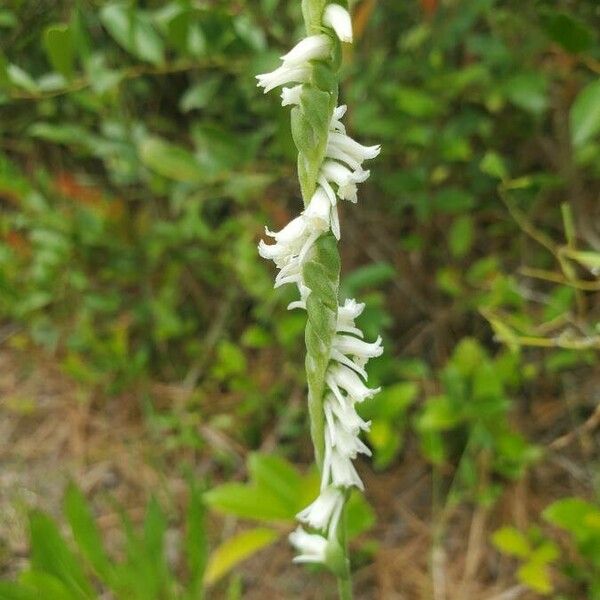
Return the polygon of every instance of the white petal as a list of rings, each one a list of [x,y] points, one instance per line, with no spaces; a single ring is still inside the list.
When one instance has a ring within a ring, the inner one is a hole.
[[[298,85],[291,88],[284,87],[281,94],[282,102],[282,106],[294,105],[298,105],[300,102],[300,98],[302,90],[302,85]]]
[[[310,562],[321,563],[325,561],[325,556],[327,544],[327,539],[322,536],[305,532],[300,526],[296,530],[289,535],[289,542],[296,548],[300,555],[294,558],[294,562],[300,563],[305,562]]]
[[[344,500],[344,494],[339,490],[332,487],[328,487],[321,493],[314,502],[298,514],[297,518],[311,527],[316,529],[327,530],[330,526],[335,527],[343,506]]]
[[[378,337],[376,341],[372,343],[368,343],[354,337],[346,335],[337,335],[334,339],[334,347],[343,354],[363,358],[372,358],[380,356],[383,352],[382,342],[382,338]]]
[[[325,231],[329,229],[331,210],[331,204],[328,196],[325,190],[319,186],[315,192],[306,209],[303,214],[308,221],[310,227],[317,231]]]
[[[287,66],[284,64],[277,69],[269,73],[259,75],[255,76],[258,80],[258,87],[263,87],[265,94],[276,87],[290,83],[304,83],[309,79],[312,69],[308,66]]]
[[[331,44],[330,38],[324,34],[320,34],[307,37],[302,40],[289,52],[281,58],[286,66],[290,66],[305,65],[308,61],[316,59],[326,58],[330,52]]]
[[[324,24],[332,28],[340,40],[344,42],[352,43],[353,39],[351,17],[347,10],[338,4],[329,4],[325,10],[323,20]]]

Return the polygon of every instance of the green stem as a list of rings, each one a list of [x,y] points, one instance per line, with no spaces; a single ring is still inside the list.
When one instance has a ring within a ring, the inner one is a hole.
[[[340,600],[352,600],[353,594],[350,566],[348,554],[347,534],[346,515],[346,510],[345,507],[340,518],[340,522],[338,528],[338,541],[343,551],[346,568],[343,576],[338,576],[338,594]],[[346,494],[346,501],[348,497],[348,494]]]
[[[340,600],[352,600],[353,596],[352,587],[352,583],[349,575],[344,578],[338,578],[338,592]]]

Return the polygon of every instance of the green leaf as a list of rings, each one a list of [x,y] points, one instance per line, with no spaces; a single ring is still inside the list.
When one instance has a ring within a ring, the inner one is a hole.
[[[387,386],[378,394],[374,398],[367,400],[358,407],[357,407],[362,417],[368,420],[376,418],[380,418],[388,420],[394,420],[403,416],[408,408],[415,400],[419,391],[419,386],[413,382],[401,382]]]
[[[535,561],[531,561],[518,568],[517,575],[519,580],[533,590],[541,594],[550,594],[553,590],[550,573],[548,568],[545,564],[541,564]]]
[[[570,111],[570,127],[572,143],[575,148],[580,148],[600,131],[600,78],[585,86],[578,95]]]
[[[258,488],[267,490],[279,499],[294,514],[302,509],[302,478],[293,466],[282,458],[276,456],[256,453],[252,453],[248,460],[248,468],[252,479]]]
[[[36,594],[35,598],[39,600],[79,600],[82,596],[74,591],[60,579],[48,573],[34,570],[32,571],[27,571],[21,574],[21,580],[24,585],[36,589]],[[94,596],[85,596],[91,598]]]
[[[0,50],[0,87],[4,87],[11,82],[8,73],[8,66],[9,64],[4,54]]]
[[[449,235],[449,245],[453,256],[457,258],[462,258],[468,253],[472,246],[474,237],[474,229],[473,220],[470,215],[463,215],[456,219],[452,225]]]
[[[492,536],[492,542],[497,549],[504,554],[524,559],[531,555],[532,550],[528,540],[523,533],[514,527],[506,526],[496,530]]]
[[[548,82],[543,73],[537,72],[524,72],[516,75],[506,82],[504,89],[507,96],[512,103],[518,107],[534,114],[542,113],[547,107],[548,102],[547,93]]]
[[[428,431],[444,431],[452,428],[458,424],[462,419],[462,415],[460,410],[456,403],[446,396],[442,395],[432,397],[428,399],[422,412],[417,421],[418,429],[423,432]]]
[[[502,180],[506,179],[508,175],[508,171],[504,162],[504,160],[500,155],[493,151],[488,151],[484,156],[480,164],[480,170],[491,177]]]
[[[84,495],[72,482],[66,491],[64,510],[65,514],[73,533],[74,538],[81,552],[95,571],[105,582],[109,581],[112,573],[112,567],[109,559],[103,547],[102,539]]]
[[[397,274],[396,270],[390,262],[379,261],[358,268],[343,279],[343,289],[348,291],[349,295],[353,295],[358,291],[368,288],[376,288],[383,284],[393,280]]]
[[[306,359],[306,368],[309,392],[309,409],[311,421],[311,434],[318,464],[322,464],[324,449],[324,428],[323,397],[325,386],[325,377],[337,324],[337,318],[340,260],[334,235],[328,234],[319,238],[314,247],[312,256],[305,264],[303,271],[305,283],[311,290],[307,303],[307,313],[308,319],[305,334],[307,352]]]
[[[560,550],[558,546],[551,541],[545,541],[531,553],[531,560],[536,562],[539,564],[547,564],[556,561],[560,556]]]
[[[293,521],[295,513],[275,495],[264,489],[260,489],[251,485],[246,485],[238,483],[229,483],[215,487],[204,494],[205,502],[216,510],[226,514],[232,514],[244,518],[271,521]]]
[[[359,491],[353,490],[345,507],[346,515],[346,534],[349,540],[369,530],[375,525],[376,519],[375,514],[371,506]]]
[[[81,566],[62,538],[55,523],[46,515],[40,512],[35,511],[30,514],[31,564],[33,569],[41,572],[45,572],[59,579],[78,598],[93,598],[94,594],[92,586],[85,576]]]
[[[191,598],[199,598],[208,558],[208,543],[205,525],[205,509],[202,495],[193,481],[190,486],[185,535],[185,548],[188,571],[190,575],[189,589]]]
[[[195,109],[202,109],[208,106],[215,96],[222,81],[222,77],[217,75],[211,76],[209,75],[201,82],[187,89],[181,98],[179,105],[180,110],[185,113],[189,112]]]
[[[55,70],[63,75],[68,79],[72,77],[74,62],[74,48],[72,34],[70,27],[65,24],[49,25],[45,30],[43,39],[44,47],[50,63]]]
[[[143,542],[144,554],[148,563],[152,566],[156,575],[158,581],[165,581],[166,577],[167,566],[164,557],[164,551],[165,537],[168,525],[166,517],[159,504],[156,498],[152,497],[147,508],[143,526]]]
[[[154,64],[162,64],[164,60],[164,45],[146,15],[141,11],[133,9],[121,3],[114,3],[103,7],[100,12],[101,22],[115,40],[128,52],[141,59]]]
[[[592,46],[594,39],[594,34],[584,23],[567,13],[550,10],[546,10],[541,16],[542,25],[547,34],[552,40],[560,45],[567,51],[571,53],[578,53],[586,51]]]
[[[155,172],[169,179],[189,183],[201,183],[205,178],[200,167],[193,154],[181,147],[174,145],[156,137],[150,137],[143,140],[138,147],[139,156],[142,163]]]
[[[9,81],[14,85],[25,90],[30,93],[36,93],[39,89],[38,85],[34,79],[25,71],[21,68],[14,64],[10,64],[6,67],[6,71]]]
[[[589,532],[589,526],[587,523],[589,515],[600,514],[600,510],[596,507],[588,502],[580,498],[573,497],[567,498],[554,502],[543,511],[543,516],[545,520],[552,524],[562,528],[576,535],[584,535]]]
[[[11,29],[17,26],[18,22],[18,18],[12,10],[8,9],[2,9],[0,12],[0,28],[4,28]]]
[[[0,581],[0,600],[42,600],[42,596],[34,589],[24,584]]]
[[[315,190],[320,169],[325,155],[329,130],[329,126],[333,112],[333,95],[309,84],[305,84],[302,88],[299,106],[293,108],[291,112],[291,126],[293,140],[299,152],[298,167],[300,183],[305,204],[309,202]]]
[[[428,119],[437,116],[443,111],[441,99],[432,95],[420,88],[405,86],[407,85],[399,85],[396,89],[396,104],[399,110],[412,117]]]
[[[373,465],[378,470],[387,468],[396,457],[401,449],[403,442],[403,428],[394,423],[387,420],[377,418],[372,420],[370,429],[367,434],[370,445],[374,451]]]
[[[565,252],[566,255],[575,260],[586,267],[590,269],[600,269],[600,252],[584,251],[572,251],[570,250]]]
[[[217,581],[231,570],[236,565],[277,540],[281,534],[275,530],[264,528],[257,528],[240,533],[232,537],[215,550],[211,556],[208,564],[204,581],[206,585],[211,585]]]

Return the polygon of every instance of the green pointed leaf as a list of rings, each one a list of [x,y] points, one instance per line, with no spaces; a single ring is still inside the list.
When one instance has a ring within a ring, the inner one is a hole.
[[[38,511],[30,513],[31,565],[34,570],[47,573],[57,578],[78,598],[93,598],[94,594],[92,586],[86,577],[81,566],[62,538],[55,523],[46,515]]]
[[[340,262],[336,240],[332,234],[321,236],[315,245],[313,254],[304,267],[303,274],[306,285],[312,290],[307,301],[307,314],[308,318],[305,335],[307,352],[306,359],[306,368],[309,392],[309,409],[311,417],[311,434],[316,453],[318,465],[322,463],[324,448],[324,432],[323,397],[325,386],[325,376],[329,361],[337,324],[337,317]]]
[[[293,108],[291,114],[291,125],[294,142],[299,152],[298,163],[299,178],[305,204],[309,202],[315,190],[318,176],[325,155],[330,124],[336,97],[309,84],[305,84],[302,88],[299,106]]]
[[[9,582],[4,582],[0,581],[0,600],[42,600],[41,595],[33,588],[24,584]]]
[[[292,510],[275,495],[264,489],[238,483],[228,483],[209,490],[205,495],[205,502],[215,509],[226,514],[232,514],[244,518],[271,521],[293,521],[296,513]]]
[[[201,598],[200,594],[208,557],[208,544],[205,526],[205,509],[202,494],[195,484],[190,483],[190,496],[188,505],[185,535],[185,551],[187,562],[188,571],[190,575],[189,590],[191,598]]]
[[[39,600],[79,600],[83,597],[75,592],[67,585],[58,578],[48,573],[37,571],[26,571],[21,576],[21,581],[28,586],[36,589],[36,594],[35,598]],[[86,598],[92,598],[92,596],[86,596]]]
[[[83,494],[72,482],[67,489],[64,509],[66,517],[72,530],[74,538],[82,554],[94,570],[105,582],[110,579],[112,572],[111,563],[104,549],[102,540],[89,506]]]
[[[594,39],[593,32],[584,23],[568,13],[548,10],[541,15],[541,19],[542,25],[548,36],[555,42],[559,44],[567,51],[571,53],[578,53],[583,52],[589,49],[593,43]]]
[[[597,80],[587,85],[578,95],[570,111],[570,126],[572,143],[574,147],[578,148],[582,146],[600,131],[600,79]]]
[[[532,550],[528,540],[523,533],[513,527],[506,526],[494,532],[492,539],[493,544],[498,550],[504,554],[521,558],[526,558],[531,555]]]
[[[550,573],[548,567],[544,564],[540,564],[535,561],[530,561],[519,567],[517,574],[519,580],[533,590],[541,594],[550,594],[553,590]]]
[[[296,514],[302,507],[301,498],[302,478],[296,469],[288,462],[277,456],[256,453],[252,453],[248,460],[248,469],[252,479],[258,488],[268,490],[289,508],[290,512]]]
[[[376,524],[376,518],[372,507],[358,490],[353,490],[349,498],[345,508],[346,514],[346,532],[348,539],[352,539],[363,533],[368,531]]]
[[[600,252],[584,251],[569,251],[564,253],[576,261],[590,269],[600,269]]]
[[[72,76],[74,64],[74,47],[71,29],[68,25],[64,24],[49,25],[44,32],[43,43],[49,62],[55,70],[63,75],[68,79]]]
[[[164,62],[164,44],[145,14],[138,10],[133,10],[125,4],[115,3],[106,6],[100,10],[100,18],[104,26],[121,47],[131,54],[141,59],[154,64],[160,64]]]
[[[150,137],[142,141],[138,148],[140,159],[145,165],[153,171],[169,179],[190,183],[200,183],[205,179],[201,168],[193,154],[181,147],[174,145],[156,137]]]
[[[236,565],[277,540],[282,535],[275,530],[264,528],[258,528],[240,533],[234,536],[217,548],[210,558],[205,577],[205,584],[210,585],[217,581],[231,570]]]
[[[9,64],[6,68],[6,72],[9,80],[13,85],[33,94],[39,91],[38,85],[34,79],[26,71],[14,64]]]

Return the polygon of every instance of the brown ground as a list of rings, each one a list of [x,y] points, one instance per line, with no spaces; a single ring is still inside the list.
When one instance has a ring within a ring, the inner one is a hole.
[[[177,455],[160,456],[165,451],[144,425],[138,398],[127,396],[100,401],[79,389],[47,358],[23,350],[0,349],[0,434],[4,442],[0,449],[0,571],[8,578],[22,567],[27,555],[26,514],[28,507],[40,507],[58,516],[65,484],[72,476],[93,501],[110,548],[119,526],[110,498],[115,498],[136,519],[140,517],[150,491],[171,507],[184,504],[186,485],[175,469],[167,468]],[[378,516],[378,526],[366,537],[379,543],[375,558],[357,571],[355,578],[358,600],[523,600],[539,598],[515,582],[515,563],[500,556],[488,543],[490,532],[504,523],[524,528],[538,520],[539,511],[551,501],[568,494],[588,495],[593,481],[584,466],[590,453],[598,450],[594,435],[600,416],[598,410],[580,428],[569,428],[562,403],[549,399],[533,406],[536,425],[535,439],[543,439],[548,451],[544,460],[519,483],[509,486],[493,510],[464,508],[447,513],[446,526],[441,526],[441,510],[432,518],[431,469],[408,448],[402,461],[387,473],[374,474],[365,463],[362,469],[370,500]],[[253,557],[241,570],[246,600],[326,599],[335,597],[329,576],[313,574],[290,564],[291,551],[283,541]],[[185,458],[197,462],[198,473],[211,472],[210,458],[199,455]],[[210,522],[217,538],[223,529],[221,521]],[[209,593],[209,598],[225,597],[220,587]],[[436,524],[440,531],[435,544],[433,534]],[[230,531],[237,526],[228,520],[226,529]]]

